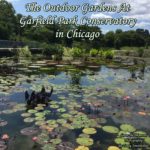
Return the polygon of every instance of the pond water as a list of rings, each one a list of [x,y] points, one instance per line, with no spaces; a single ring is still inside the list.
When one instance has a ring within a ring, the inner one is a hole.
[[[66,65],[59,65],[53,66],[45,60],[43,61],[23,61],[18,63],[8,60],[11,67],[13,64],[13,70],[0,74],[0,136],[7,133],[9,136],[9,141],[4,144],[0,139],[0,150],[4,149],[3,145],[7,145],[8,150],[15,150],[19,148],[22,150],[30,150],[34,149],[39,150],[75,150],[106,150],[111,146],[119,147],[123,150],[150,150],[150,138],[149,136],[150,128],[150,70],[148,65],[143,73],[138,69],[133,72],[129,69],[124,69],[117,67],[113,68],[107,67],[107,65],[81,67],[77,67]],[[40,92],[43,85],[45,86],[46,91],[50,91],[52,86],[54,90],[50,99],[47,105],[43,104],[39,104],[33,108],[28,108],[24,97],[24,93],[27,89],[31,95],[32,91]]]

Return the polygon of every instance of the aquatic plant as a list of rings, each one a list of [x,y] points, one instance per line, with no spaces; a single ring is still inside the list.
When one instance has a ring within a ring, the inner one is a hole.
[[[128,145],[129,146],[130,145],[129,142],[127,142],[123,137],[119,138],[119,137],[115,139],[115,143],[119,145]]]
[[[56,150],[56,145],[52,145],[51,143],[47,144],[43,144],[45,145],[40,149],[45,150]]]
[[[84,128],[82,131],[83,133],[88,134],[95,134],[97,132],[96,129],[92,128]]]
[[[81,137],[89,138],[91,136],[88,134],[83,133],[78,136]]]
[[[15,53],[17,57],[31,57],[32,56],[30,51],[28,47],[29,46],[26,46],[22,48],[18,48]]]
[[[0,120],[0,127],[6,126],[8,123],[8,122],[4,120]]]
[[[22,113],[21,116],[24,117],[30,117],[31,115],[31,113]]]
[[[105,132],[112,133],[114,134],[119,132],[119,129],[117,127],[111,126],[103,126],[102,128]]]
[[[51,139],[50,142],[55,145],[57,145],[61,143],[63,141],[59,138],[54,138],[56,139]]]
[[[93,145],[93,139],[91,138],[82,137],[81,139],[80,137],[76,139],[76,142],[81,145],[84,146],[88,146]]]
[[[33,109],[31,109],[27,111],[29,112],[27,113],[35,114],[33,113],[37,113],[37,110]]]
[[[47,134],[50,134],[46,131],[42,131],[37,137],[37,143],[41,144],[42,145],[47,145],[47,144],[49,141],[49,135]],[[52,144],[51,143],[51,145],[52,145]]]
[[[150,144],[150,137],[146,137],[144,140],[146,144],[147,143],[149,146]]]
[[[79,146],[74,150],[89,150],[89,148],[85,146]]]
[[[7,148],[7,146],[5,142],[0,140],[0,149],[2,150],[6,150]]]
[[[57,123],[61,124],[65,124],[67,121],[64,119],[57,119]]]
[[[35,136],[33,138],[32,136],[32,141],[35,142],[36,142],[38,138]]]
[[[17,111],[18,110],[10,109],[12,110],[9,109],[7,110],[3,110],[2,113],[5,114],[11,114]]]
[[[3,134],[1,138],[2,140],[7,141],[8,141],[10,137],[9,136],[8,134]]]
[[[109,145],[108,150],[122,150],[118,147],[114,146],[110,146]]]
[[[45,120],[38,120],[34,123],[36,124],[34,125],[41,126],[46,124]]]
[[[128,124],[122,124],[120,127],[120,129],[126,132],[134,132],[136,130],[132,125]]]
[[[56,110],[61,113],[67,112],[66,111],[66,109],[62,108]]]
[[[27,118],[26,119],[25,117],[24,122],[29,123],[33,122],[35,119],[36,118],[29,117]]]
[[[38,129],[34,127],[27,127],[23,129],[19,132],[24,135],[29,135],[27,136],[32,135],[33,135],[37,133],[38,133]]]

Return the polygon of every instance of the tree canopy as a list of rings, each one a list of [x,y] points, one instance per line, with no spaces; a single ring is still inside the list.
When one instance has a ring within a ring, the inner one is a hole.
[[[77,47],[85,49],[89,49],[94,48],[98,49],[103,47],[107,47],[119,49],[123,46],[134,46],[141,47],[150,45],[150,35],[149,30],[140,29],[127,31],[122,31],[121,29],[117,29],[114,33],[114,31],[110,31],[105,34],[102,34],[100,27],[96,26],[78,25],[80,26],[68,25],[61,25],[56,23],[51,25],[47,25],[41,26],[35,28],[30,25],[23,27],[20,26],[20,19],[22,16],[22,14],[16,14],[16,13],[11,3],[10,3],[5,0],[1,0],[0,3],[0,40],[11,40],[27,42],[31,41],[35,41],[39,43],[56,44],[61,44],[67,47]],[[76,29],[89,32],[100,32],[101,34],[99,38],[95,38],[94,40],[90,40],[87,38],[76,38],[68,39],[67,37],[61,38],[56,38],[56,31],[59,30],[65,33],[71,29]],[[27,16],[28,18],[32,18],[32,16]]]

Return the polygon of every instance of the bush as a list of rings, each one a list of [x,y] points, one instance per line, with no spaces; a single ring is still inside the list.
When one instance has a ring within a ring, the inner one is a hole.
[[[146,42],[145,47],[147,50],[149,47],[149,46],[148,42]]]
[[[141,57],[142,57],[144,53],[144,49],[143,48],[139,48],[138,51],[138,56]]]
[[[71,49],[71,54],[73,58],[78,57],[82,57],[84,53],[84,50],[83,50],[79,48],[75,48],[77,47]]]
[[[114,51],[110,50],[108,50],[104,52],[104,55],[105,59],[113,59],[114,55]]]
[[[128,49],[126,52],[125,50],[125,55],[128,56],[130,55],[130,51]]]
[[[49,44],[43,43],[42,45],[44,49],[43,54],[47,56],[51,56],[54,55],[54,60],[61,60],[63,55],[63,50],[64,50],[63,46],[62,46],[58,44],[51,45]]]
[[[92,57],[96,57],[98,54],[98,50],[96,49],[91,49],[90,52],[90,56]]]
[[[18,48],[16,52],[16,56],[19,57],[31,57],[32,55],[28,47],[29,46],[26,46],[22,48]]]

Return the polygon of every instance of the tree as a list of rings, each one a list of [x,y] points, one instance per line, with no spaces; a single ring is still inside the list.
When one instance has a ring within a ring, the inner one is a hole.
[[[116,39],[115,39],[114,43],[114,47],[118,50],[120,50],[121,44],[121,42],[119,38],[118,38]]]
[[[15,11],[11,3],[10,3],[5,0],[1,0],[0,3],[0,39],[6,39],[13,38],[13,36],[12,36],[14,32],[15,28]]]
[[[114,47],[115,33],[112,31],[106,33],[104,39],[105,37],[105,43],[106,45],[104,46],[109,47]]]

